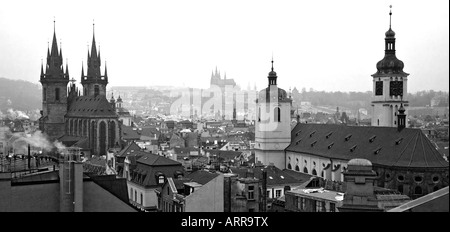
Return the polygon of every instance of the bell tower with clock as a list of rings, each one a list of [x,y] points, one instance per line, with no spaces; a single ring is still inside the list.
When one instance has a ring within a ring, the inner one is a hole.
[[[407,95],[407,81],[408,73],[403,72],[404,63],[396,57],[395,51],[395,33],[391,28],[391,20],[392,12],[390,12],[390,24],[389,29],[385,34],[385,55],[383,59],[376,64],[377,72],[372,75],[373,79],[373,96],[371,104],[373,111],[371,125],[373,126],[394,127],[398,127],[398,120],[399,108],[403,105],[405,111],[408,105],[408,101],[404,99]]]

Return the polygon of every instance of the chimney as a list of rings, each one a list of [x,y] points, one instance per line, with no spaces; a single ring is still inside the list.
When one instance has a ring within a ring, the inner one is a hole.
[[[267,202],[267,173],[265,169],[263,169],[262,174],[262,203],[261,212],[266,212]]]
[[[31,167],[31,152],[30,149],[31,151],[30,145],[29,143],[28,146],[28,168],[30,171]]]
[[[70,149],[72,150],[67,150],[60,154],[59,171],[60,181],[60,212],[83,212],[83,167],[80,158],[79,151],[74,150]]]

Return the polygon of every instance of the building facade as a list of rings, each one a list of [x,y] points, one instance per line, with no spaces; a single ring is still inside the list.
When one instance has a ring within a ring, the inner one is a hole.
[[[290,116],[292,101],[288,96],[285,90],[277,87],[277,75],[273,68],[273,60],[272,63],[272,69],[268,76],[268,87],[260,91],[256,101],[257,115],[255,126],[255,154],[256,162],[260,162],[265,165],[272,163],[277,167],[281,169],[285,169],[285,154],[284,150],[290,143],[290,121],[291,123]]]
[[[45,73],[42,65],[40,81],[42,85],[43,103],[39,125],[40,130],[47,134],[53,140],[59,140],[67,146],[76,146],[81,148],[86,153],[96,155],[106,155],[108,149],[115,147],[120,146],[120,132],[121,128],[118,120],[118,116],[113,107],[106,98],[106,87],[108,83],[108,78],[106,65],[103,76],[100,71],[101,63],[100,51],[97,52],[95,39],[95,35],[93,35],[91,50],[88,54],[87,65],[88,67],[86,76],[84,73],[84,66],[82,66],[81,82],[83,90],[83,95],[78,89],[75,84],[75,79],[69,80],[69,70],[66,62],[66,70],[63,69],[63,62],[62,49],[58,49],[56,37],[56,31],[54,31],[52,46],[51,51],[48,49],[46,69]]]
[[[395,40],[395,32],[391,29],[391,25],[389,25],[389,29],[385,34],[385,55],[383,59],[376,64],[377,72],[372,75],[373,79],[373,99],[371,103],[373,112],[371,125],[373,126],[396,127],[398,123],[397,118],[398,111],[401,106],[407,107],[409,104],[406,99],[407,95],[407,82],[409,74],[403,71],[404,63],[396,57]],[[390,11],[390,18],[392,14]]]

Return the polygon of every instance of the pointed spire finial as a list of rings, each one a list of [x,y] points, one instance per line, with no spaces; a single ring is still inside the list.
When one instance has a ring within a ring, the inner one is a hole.
[[[273,65],[274,61],[273,60],[273,54],[272,57],[272,62],[271,60],[272,65],[271,70],[273,71],[274,70]]]
[[[54,33],[55,31],[55,27],[56,29],[55,24],[55,15],[54,17],[54,21],[53,19],[54,25]]]
[[[392,10],[392,5],[388,6],[390,7],[390,14],[389,12],[390,17],[390,21],[389,28],[391,28],[391,20],[392,12],[391,8]]]

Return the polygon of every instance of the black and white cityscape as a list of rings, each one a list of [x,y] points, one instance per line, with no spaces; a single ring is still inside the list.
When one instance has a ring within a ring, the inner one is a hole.
[[[132,0],[127,2],[79,1],[62,4],[52,0],[9,2],[0,11],[0,212],[352,212],[449,212],[449,1],[298,1],[144,1]]]

